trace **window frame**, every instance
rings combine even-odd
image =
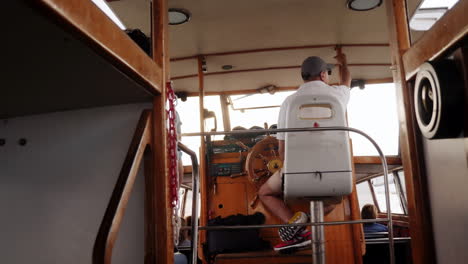
[[[394,176],[394,181],[396,191],[400,201],[400,205],[402,209],[403,213],[404,214],[396,213],[392,212],[392,215],[401,215],[408,216],[408,210],[407,201],[402,188],[401,182],[399,178],[398,171],[399,171],[403,170],[402,166],[397,168],[393,169],[387,174]],[[374,187],[371,182],[371,180],[379,177],[384,177],[384,173],[378,173],[380,174],[373,175],[356,182],[356,185],[365,182],[367,182],[369,186],[373,200],[373,202],[377,209],[379,213],[387,213],[382,211],[377,200],[377,198],[375,192]]]

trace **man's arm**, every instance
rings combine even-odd
[[[351,85],[351,76],[347,65],[347,61],[346,56],[344,53],[340,53],[335,57],[337,61],[340,66],[340,71],[341,69],[340,76],[340,85],[344,85],[348,87],[352,86]]]

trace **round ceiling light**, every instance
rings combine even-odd
[[[191,13],[188,10],[180,8],[169,8],[169,25],[179,25],[185,23],[189,21],[191,17]]]
[[[358,11],[366,11],[371,10],[378,7],[382,4],[382,0],[347,0],[347,7],[353,10]]]

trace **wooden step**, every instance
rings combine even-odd
[[[310,264],[312,260],[312,253],[310,249],[306,250],[302,250],[291,254],[281,254],[273,250],[259,251],[238,253],[220,254],[216,256],[215,261],[216,264],[234,264],[232,263],[241,264],[267,264],[271,263],[284,264],[289,263],[300,264],[304,263]]]

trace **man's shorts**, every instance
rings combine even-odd
[[[271,176],[266,182],[267,186],[276,194],[282,194],[283,190],[282,189],[282,178],[283,176],[282,169],[280,169]],[[328,197],[323,200],[325,205],[337,204],[341,203],[342,199],[342,196],[338,196],[334,197]]]
[[[277,171],[266,181],[267,186],[275,193],[281,194],[282,192],[282,169],[281,169]]]

